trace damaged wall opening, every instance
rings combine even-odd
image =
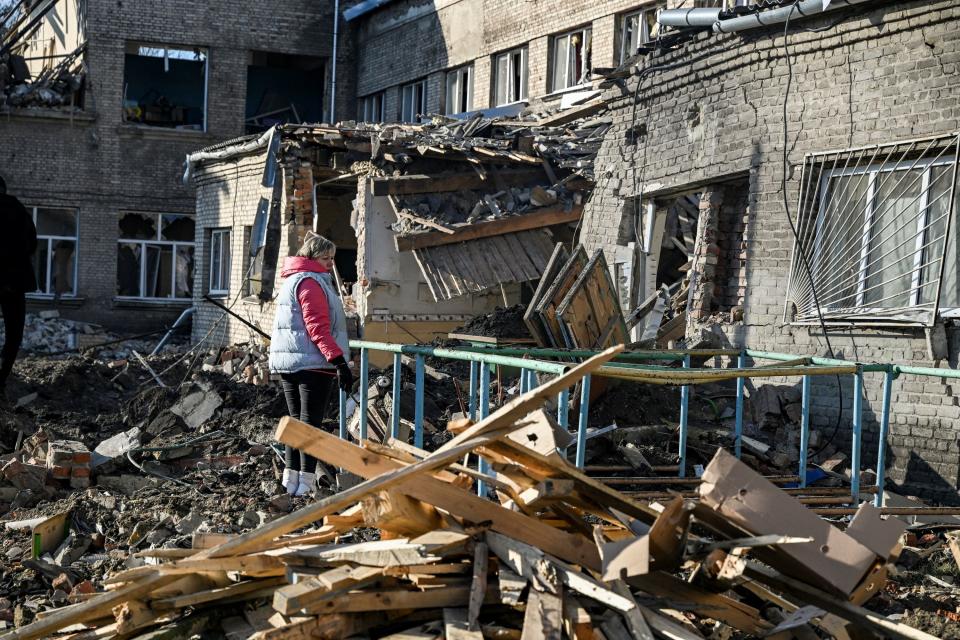
[[[247,72],[246,115],[246,133],[263,131],[276,124],[323,121],[323,112],[326,59],[321,57],[285,54],[272,52],[252,51],[249,55]]]
[[[558,35],[553,37],[551,74],[552,81],[550,89],[554,92],[581,85],[589,79],[592,63],[592,27],[587,27],[567,33]]]
[[[145,299],[188,299],[192,297],[194,261],[194,220],[192,216],[183,214],[127,213],[120,216],[117,261],[117,297],[122,298]]]
[[[403,86],[401,92],[401,99],[400,122],[417,122],[426,112],[427,82],[425,79]]]
[[[467,112],[473,110],[473,64],[446,72],[446,91],[445,114],[450,115]]]
[[[659,26],[657,22],[657,17],[661,10],[666,6],[661,3],[652,7],[627,13],[620,17],[617,35],[618,41],[619,61],[622,65],[626,60],[637,53],[639,47],[647,44],[653,41],[659,33]]]
[[[125,52],[123,86],[123,121],[160,127],[206,131],[207,92],[207,50],[202,48],[178,48],[160,44],[127,42]]]
[[[528,79],[527,47],[522,47],[495,56],[493,65],[494,75],[494,106],[500,106],[526,100]]]

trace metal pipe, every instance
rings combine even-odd
[[[480,395],[479,418],[481,420],[485,419],[490,413],[490,368],[488,363],[481,363],[479,366],[480,380]],[[480,456],[478,459],[478,471],[485,476],[489,473],[488,463]],[[480,497],[486,497],[486,484],[483,480],[478,480],[477,485],[477,492]]]
[[[423,445],[424,400],[425,368],[424,356],[421,354],[417,354],[415,360],[415,409],[414,432],[414,443],[417,448],[422,449]]]
[[[587,374],[581,381],[581,393],[579,411],[577,438],[577,447],[575,455],[575,463],[577,467],[582,469],[585,464],[586,445],[588,421],[591,375]]]
[[[680,423],[679,426],[679,465],[678,476],[682,478],[686,476],[686,462],[687,458],[686,454],[688,430],[689,404],[690,390],[688,385],[683,385],[681,389]],[[690,357],[688,354],[683,361],[683,368],[690,369]]]
[[[882,407],[882,412],[878,437],[878,452],[876,474],[877,491],[874,503],[876,507],[881,508],[884,502],[883,489],[885,482],[885,462],[891,405],[892,388],[895,376],[891,370],[885,374],[884,381]]]
[[[400,353],[412,355],[421,354],[425,356],[429,356],[457,360],[482,362],[487,364],[500,365],[511,367],[525,367],[542,373],[557,374],[562,374],[569,368],[566,364],[498,355],[486,353],[478,353],[457,349],[451,349],[440,347],[396,344],[362,340],[350,340],[350,348],[364,348],[393,353]]]
[[[456,350],[477,353],[493,353],[505,356],[524,356],[538,358],[588,358],[600,353],[600,350],[584,349],[519,348],[515,347],[484,347],[461,345]],[[641,350],[625,351],[617,355],[611,362],[640,362],[648,360],[658,360],[681,361],[686,354],[701,357],[728,356],[736,356],[740,351],[728,349],[701,349],[699,350]]]
[[[331,89],[329,123],[336,123],[335,109],[336,101],[336,91],[337,81],[336,77],[337,65],[338,41],[340,14],[339,16],[339,10],[340,0],[335,0],[334,6],[333,23],[333,36],[331,66]]]
[[[800,479],[800,487],[805,488],[807,484],[806,474],[808,459],[810,425],[811,377],[805,375],[802,379],[801,421],[799,473]]]
[[[208,302],[219,308],[233,317],[237,319],[246,326],[254,331],[264,338],[270,340],[271,336],[255,325],[218,301],[212,298],[208,295],[205,295],[203,299]]]
[[[722,9],[718,8],[693,8],[691,9],[682,9],[664,10],[660,11],[657,17],[657,21],[660,25],[679,28],[688,27],[712,27],[719,19]]]
[[[863,372],[859,370],[854,375],[852,430],[851,475],[851,493],[855,504],[859,504],[859,495],[861,460],[863,411],[862,397],[863,393]]]
[[[167,343],[174,333],[185,321],[193,316],[196,310],[196,307],[191,307],[184,310],[175,322],[165,334],[154,349],[149,355],[152,356],[156,355]]]
[[[528,386],[528,380],[526,374],[526,370],[521,368],[520,375],[520,379],[519,383],[520,387],[520,393],[523,394],[529,390],[527,384]]]
[[[569,388],[564,388],[558,395],[557,419],[560,426],[567,430],[569,423]]]
[[[682,478],[674,476],[666,477],[598,477],[592,478],[595,480],[611,486],[620,485],[696,485],[702,483],[702,478]],[[787,476],[764,476],[767,480],[775,484],[794,484],[799,482],[799,477],[795,475]]]
[[[716,21],[713,26],[714,33],[730,33],[742,31],[754,28],[779,24],[785,22],[789,16],[790,21],[823,13],[844,7],[863,3],[871,0],[833,0],[825,10],[823,0],[803,0],[789,6],[734,18]]]
[[[369,375],[369,350],[365,348],[361,348],[360,355],[360,405],[358,408],[359,412],[359,438],[360,442],[366,441],[368,432],[367,426],[368,416],[368,397]]]
[[[929,376],[944,378],[960,379],[960,369],[935,368],[931,367],[923,367],[904,365],[893,365],[893,369],[895,376],[902,374]]]
[[[742,451],[743,422],[745,391],[745,378],[737,378],[736,386],[735,425],[734,441],[735,439],[735,455],[737,459],[741,459]],[[746,352],[742,350],[738,357],[737,364],[738,368],[742,369],[746,368]]]
[[[346,412],[346,403],[347,395],[345,391],[338,388],[338,414],[339,436],[342,439],[346,440],[348,435]]]
[[[893,365],[888,364],[868,363],[860,363],[853,361],[834,359],[814,356],[809,358],[812,364],[822,366],[839,366],[860,365],[864,373],[871,372],[885,372],[890,369]],[[745,350],[747,355],[753,358],[784,361],[795,360],[798,356],[784,353],[749,349]]]
[[[477,406],[479,363],[477,362],[470,362],[469,387],[469,418],[475,422],[477,418]]]
[[[939,311],[943,278],[945,273],[946,257],[951,232],[954,223],[956,204],[956,195],[958,179],[958,171],[960,171],[960,135],[958,135],[954,159],[947,219],[946,225],[943,236],[944,240],[939,268],[938,283],[935,294],[934,311],[932,319],[935,319]]]
[[[391,411],[391,438],[399,438],[400,417],[402,385],[402,354],[396,353],[393,358],[392,404]]]

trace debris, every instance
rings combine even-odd
[[[206,421],[210,419],[223,403],[222,399],[208,383],[197,383],[194,388],[195,390],[183,396],[170,408],[170,412],[181,417],[191,429],[198,430]]]

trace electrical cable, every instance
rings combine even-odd
[[[787,78],[782,105],[782,123],[783,139],[781,189],[784,212],[792,233],[797,244],[797,252],[809,282],[813,302],[830,358],[836,358],[819,301],[819,297],[807,256],[804,252],[798,231],[791,216],[787,192],[788,170],[788,143],[789,139],[788,104],[793,78],[793,71],[788,42],[789,28],[793,10],[787,14],[784,26],[784,39],[783,48],[787,66]],[[830,435],[810,457],[815,457],[832,444],[838,434],[842,419],[844,407],[843,403],[842,382],[838,373],[836,377],[838,393],[838,408],[837,419]],[[793,9],[798,6],[801,0],[794,0]]]

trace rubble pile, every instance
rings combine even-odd
[[[221,373],[233,381],[262,386],[270,384],[270,375],[268,363],[269,357],[268,348],[260,344],[250,343],[241,343],[228,347],[208,350],[202,366],[203,371]]]
[[[470,319],[463,327],[456,329],[454,333],[474,336],[481,336],[495,338],[513,338],[517,339],[530,338],[530,333],[523,319],[525,308],[522,304],[506,307],[497,307],[491,312],[484,314],[479,314]]]
[[[90,336],[100,333],[100,328],[93,324],[61,318],[59,312],[55,310],[44,310],[37,313],[29,313],[26,317],[22,348],[29,351],[35,351],[41,353],[57,353],[77,348],[81,341],[80,335]]]
[[[358,477],[335,494],[299,503],[281,494],[259,507],[273,490],[266,448],[252,446],[235,473],[262,478],[261,501],[194,482],[188,489],[161,483],[124,492],[95,485],[5,525],[18,544],[5,541],[4,552],[16,569],[2,577],[9,608],[0,610],[0,624],[16,624],[12,639],[47,638],[67,628],[86,637],[331,638],[576,638],[837,637],[859,634],[928,640],[935,637],[908,624],[956,638],[958,532],[881,517],[866,503],[844,529],[818,517],[797,500],[724,451],[716,452],[690,497],[674,496],[659,503],[638,501],[581,473],[556,452],[568,437],[543,409],[544,402],[616,353],[612,349],[535,390],[513,398],[483,421],[455,420],[446,425],[449,441],[431,454],[404,443],[357,445],[288,417],[281,420],[274,436]],[[212,435],[223,405],[211,399],[216,387],[200,380],[179,395],[175,415],[188,424],[209,415],[199,428]],[[491,465],[488,500],[476,494],[476,472],[463,465],[464,455],[482,455]],[[129,408],[133,417],[157,403],[143,396]],[[935,575],[914,572],[953,559],[954,564]],[[178,452],[177,444],[139,449],[152,454]],[[50,443],[46,451],[78,453],[75,446]],[[238,500],[248,507],[237,521],[228,516]],[[121,522],[122,533],[110,527],[110,516]],[[167,502],[156,501],[161,486]]]
[[[7,53],[0,55],[0,108],[7,106],[18,108],[57,107],[74,107],[79,109],[82,104],[86,73],[82,55],[85,49],[83,45],[68,55],[56,59],[55,63],[45,68],[36,77],[32,77],[23,56]]]

